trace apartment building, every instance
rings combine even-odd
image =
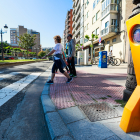
[[[68,34],[72,34],[73,26],[72,28],[73,21],[72,20],[73,16],[72,12],[73,14],[73,9],[69,9],[71,10],[67,12],[66,21],[65,19],[65,24],[64,37],[64,46],[66,47],[67,40],[67,36]]]
[[[32,46],[29,51],[36,52],[37,54],[40,50],[41,52],[40,37],[40,33],[35,31],[31,29],[24,28],[24,26],[18,26],[18,28],[10,28],[10,42],[11,46],[16,47],[18,47],[18,42],[19,40],[17,36],[23,35],[25,33],[31,34],[31,35],[35,34],[36,36],[36,40],[35,41],[36,45]]]
[[[72,33],[73,35],[73,39],[75,39],[76,43],[76,44],[80,44],[80,33],[81,25],[80,27],[81,17],[81,1],[83,0],[73,0],[73,16],[72,21],[73,19],[73,26],[72,24],[73,29]]]
[[[99,46],[98,39],[93,40],[94,47],[95,49],[93,50],[96,58],[97,57],[99,56],[99,51],[105,50],[109,52],[109,51],[113,50],[113,56],[114,56],[121,59],[126,62],[128,61],[128,55],[129,43],[127,35],[126,25],[125,23],[128,18],[128,13],[131,13],[134,6],[131,0],[85,0],[84,5],[84,36],[87,35],[91,38],[92,33],[93,34],[98,35],[99,39],[101,36],[102,40],[101,46],[100,44]],[[84,39],[84,48],[90,48],[91,41],[89,41],[86,39]]]
[[[91,35],[94,34],[100,36],[101,27],[101,23],[100,19],[101,15],[101,1],[99,0],[85,0],[84,3],[84,36],[87,35],[90,37],[91,40]],[[98,45],[98,40],[94,40],[96,41],[93,41],[94,47],[96,47],[96,49],[93,51],[97,51],[95,53],[95,57],[99,56],[98,55],[98,53],[101,49],[99,48],[101,47],[97,48]],[[88,40],[84,38],[84,48],[90,49],[89,50],[89,54],[91,50],[90,46],[91,44],[91,41],[88,41]]]

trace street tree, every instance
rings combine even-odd
[[[91,46],[90,44],[91,50],[91,64],[93,64],[93,51],[94,47],[93,42],[94,40],[98,39],[98,35],[92,34],[91,37],[91,40],[89,40],[90,38],[88,35],[85,35],[85,38],[89,41],[91,41]],[[94,54],[94,56],[95,56],[95,55]]]
[[[38,53],[38,57],[41,58],[46,55],[46,52],[45,51],[41,51]]]
[[[24,34],[19,37],[17,36],[19,39],[18,44],[20,45],[18,46],[26,50],[27,51],[26,55],[27,53],[27,59],[28,57],[28,53],[30,48],[36,44],[35,42],[36,36],[37,35],[31,35],[27,33]]]

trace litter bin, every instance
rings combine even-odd
[[[100,52],[99,53],[99,62],[98,67],[101,68],[107,68],[107,51],[102,51]]]

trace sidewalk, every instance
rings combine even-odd
[[[131,133],[127,134],[122,131],[119,125],[123,111],[123,109],[120,105],[116,100],[122,100],[123,95],[123,91],[125,88],[125,83],[127,74],[127,64],[123,64],[118,67],[114,67],[110,66],[106,69],[101,69],[94,65],[89,67],[84,66],[80,67],[76,66],[77,72],[77,78],[74,78],[70,84],[66,84],[66,78],[62,74],[58,73],[55,78],[54,84],[50,86],[46,85],[45,86],[41,97],[47,124],[49,128],[52,139],[60,139],[69,140],[73,139],[78,140],[117,140],[121,139],[126,140],[132,140],[132,139],[136,140],[140,139],[140,132]],[[49,70],[47,74],[50,74]]]

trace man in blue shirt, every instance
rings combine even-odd
[[[68,46],[69,46],[68,51],[68,61],[67,59],[69,69],[70,71],[70,76],[75,77],[77,77],[76,72],[74,59],[75,51],[75,41],[76,40],[72,39],[72,35],[70,34],[68,34],[67,38],[69,43]]]

